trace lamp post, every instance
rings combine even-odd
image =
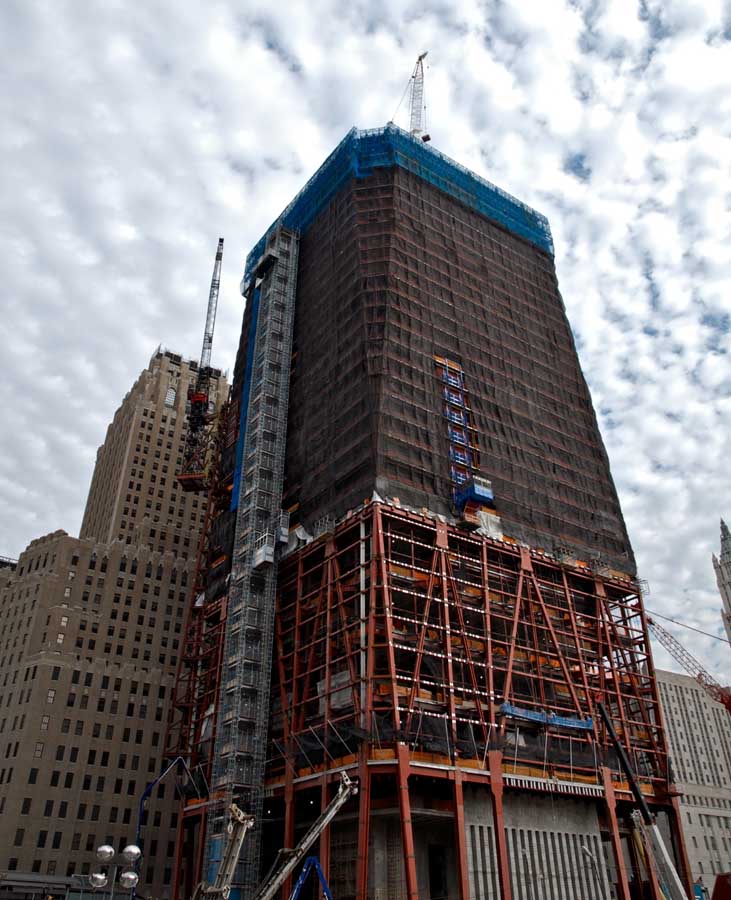
[[[137,844],[129,844],[122,850],[121,856],[124,861],[123,866],[126,866],[119,877],[119,881],[123,889],[133,891],[139,880],[139,875],[135,869],[142,857],[142,852]],[[92,873],[89,877],[89,882],[93,889],[102,889],[110,884],[109,899],[114,900],[114,887],[119,866],[115,863],[112,867],[111,883],[107,873],[102,869]],[[116,854],[112,846],[105,844],[97,848],[96,857],[103,865],[110,866],[115,859]]]

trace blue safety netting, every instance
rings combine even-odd
[[[545,217],[497,187],[391,123],[383,128],[370,130],[352,129],[340,143],[247,256],[245,280],[263,252],[268,234],[279,224],[302,233],[350,177],[365,178],[375,169],[398,166],[409,171],[552,255],[553,247],[549,224]]]

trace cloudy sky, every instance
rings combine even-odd
[[[2,365],[5,414],[0,432],[0,555],[17,556],[30,539],[60,527],[77,534],[96,450],[118,403],[158,344],[198,357],[213,256],[219,234],[226,240],[214,362],[231,369],[243,310],[237,289],[245,253],[349,128],[380,126],[392,117],[419,52],[429,48],[426,94],[433,145],[547,214],[553,230],[560,283],[591,388],[641,571],[650,584],[648,606],[719,635],[722,631],[710,554],[718,548],[720,515],[730,519],[731,331],[731,0],[476,0],[239,2],[4,0],[0,6],[0,184],[0,250],[3,276]],[[719,677],[731,683],[729,647],[685,630],[673,630]],[[656,650],[657,663],[670,667],[668,658]]]

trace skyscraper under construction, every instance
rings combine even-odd
[[[361,788],[314,847],[336,898],[544,898],[631,897],[641,881],[659,890],[629,833],[630,794],[594,705],[603,699],[650,802],[673,841],[681,870],[685,867],[644,613],[630,544],[558,287],[548,224],[542,216],[392,124],[373,131],[351,131],[248,255],[242,290],[247,300],[230,402],[219,421],[210,476],[210,518],[204,539],[168,751],[188,757],[209,795],[184,804],[176,865],[178,896],[215,870],[221,851],[227,806],[233,799],[257,816],[233,883],[242,900],[249,896],[278,847],[293,847],[330,798],[344,769]]]

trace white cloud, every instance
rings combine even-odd
[[[643,11],[635,0],[427,3],[404,0],[338,5],[330,0],[272,5],[263,0],[99,5],[93,15],[68,0],[48,5],[15,1],[0,7],[0,50],[4,63],[0,105],[0,244],[3,254],[3,384],[6,400],[0,452],[1,553],[18,553],[29,539],[60,526],[76,532],[97,447],[114,410],[159,341],[192,356],[198,351],[213,254],[219,234],[227,239],[214,357],[231,368],[240,330],[242,306],[237,290],[245,253],[351,126],[380,126],[391,116],[419,52],[427,48],[429,127],[437,147],[548,214],[554,232],[560,285],[596,404],[641,572],[653,585],[648,604],[721,634],[710,554],[718,545],[718,516],[731,516],[728,296],[731,279],[731,162],[728,11],[720,0],[648,0]],[[728,648],[691,633],[679,634],[693,651],[729,682]]]

